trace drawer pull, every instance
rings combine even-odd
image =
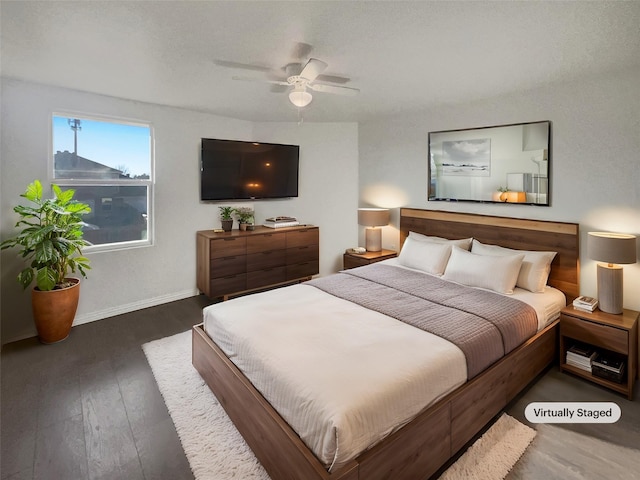
[[[230,241],[234,241],[238,239],[235,238],[225,238],[222,240],[226,242]]]

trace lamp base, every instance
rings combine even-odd
[[[599,308],[604,312],[614,314],[621,314],[623,311],[623,270],[621,266],[615,265],[610,266],[599,264],[597,266],[597,281]]]
[[[378,252],[382,250],[382,234],[381,236],[382,228],[370,227],[366,228],[365,235],[365,247],[367,251],[372,252]]]

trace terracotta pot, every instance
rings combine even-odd
[[[80,287],[80,283],[79,279],[73,278],[68,278],[67,281],[73,282],[72,286],[65,288],[48,291],[42,291],[35,287],[32,291],[32,306],[34,319],[39,338],[42,343],[47,344],[55,343],[63,340],[67,338],[70,332],[76,312],[79,299]]]

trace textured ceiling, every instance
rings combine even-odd
[[[306,1],[227,1],[118,1],[44,2],[1,1],[1,69],[4,76],[124,98],[205,111],[231,117],[257,121],[296,121],[299,115],[284,93],[274,93],[268,84],[231,80],[234,75],[268,78],[263,67],[281,68],[295,59],[294,51],[298,42],[313,46],[309,55],[330,64],[325,73],[350,78],[345,85],[362,90],[352,98],[315,92],[312,104],[304,109],[304,121],[365,121],[376,116],[420,110],[436,105],[465,102],[530,89],[541,85],[640,67],[640,1],[589,2],[479,1],[468,2]],[[252,70],[228,67],[229,62],[255,66]]]

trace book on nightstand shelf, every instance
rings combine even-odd
[[[625,367],[625,361],[622,359],[612,354],[598,353],[593,360],[592,367],[592,372],[594,376],[603,378],[620,383],[624,383]]]
[[[566,357],[566,363],[575,367],[591,373],[592,371],[592,362],[597,354],[594,348],[590,346],[582,344],[575,344],[567,350]]]
[[[598,304],[598,300],[592,297],[584,296],[578,296],[573,302],[573,307],[579,310],[588,312],[592,312],[596,309]]]

